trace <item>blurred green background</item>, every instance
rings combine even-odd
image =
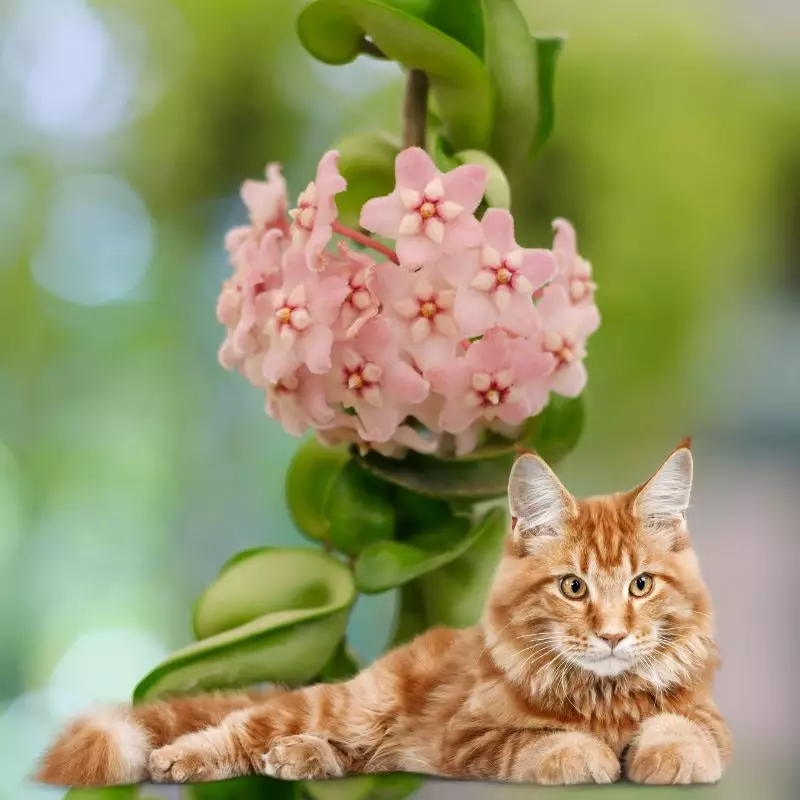
[[[62,720],[101,702],[126,700],[141,675],[190,638],[189,605],[227,557],[249,545],[299,543],[283,504],[283,474],[297,443],[265,416],[259,392],[215,364],[221,333],[213,314],[216,292],[227,271],[221,236],[244,217],[237,188],[244,177],[259,177],[267,160],[283,161],[292,193],[304,188],[322,151],[347,131],[398,126],[401,79],[394,66],[364,59],[341,69],[312,63],[292,35],[298,0],[4,0],[0,9],[0,799],[56,798],[62,795],[24,782],[35,758]],[[590,344],[587,434],[562,471],[577,494],[625,488],[644,479],[683,435],[693,433],[698,467],[693,516],[696,545],[717,603],[724,662],[716,694],[737,735],[738,757],[729,778],[705,797],[800,797],[798,698],[797,494],[800,476],[800,12],[794,0],[638,2],[634,0],[521,0],[533,31],[569,33],[557,81],[558,122],[550,148],[515,184],[515,201],[522,243],[547,247],[551,218],[566,215],[578,226],[581,250],[594,264],[604,325]],[[368,659],[385,644],[393,598],[387,595],[361,602],[352,621],[353,642]],[[433,783],[424,788],[424,798],[557,795],[545,790]],[[604,796],[670,796],[674,792],[616,788]]]

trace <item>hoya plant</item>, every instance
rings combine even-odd
[[[553,76],[562,40],[532,36],[514,0],[314,0],[297,17],[297,33],[308,54],[329,65],[345,64],[361,56],[395,61],[406,79],[401,141],[388,134],[355,133],[324,152],[311,182],[292,200],[278,165],[268,164],[265,181],[246,180],[241,192],[250,219],[225,240],[233,273],[221,289],[216,314],[224,332],[219,362],[264,393],[267,414],[303,440],[286,475],[286,501],[299,530],[310,540],[308,548],[257,547],[232,558],[195,604],[193,621],[196,643],[174,654],[140,681],[133,698],[139,703],[171,694],[224,689],[273,682],[291,686],[346,679],[362,666],[345,639],[349,614],[359,595],[396,591],[400,595],[388,647],[404,642],[433,625],[468,626],[477,623],[507,527],[504,497],[508,472],[518,450],[535,450],[555,464],[573,448],[582,432],[586,342],[600,324],[590,266],[577,252],[575,231],[567,220],[554,221],[554,241],[536,249],[520,244],[511,210],[511,175],[542,149],[553,127]],[[311,798],[315,800],[391,800],[413,794],[425,779],[404,773],[298,784],[258,778],[186,787],[194,798]]]

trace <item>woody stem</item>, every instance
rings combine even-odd
[[[415,146],[425,148],[427,123],[429,81],[425,72],[415,69],[410,69],[407,75],[403,108],[403,149]]]
[[[394,251],[382,244],[376,241],[369,236],[338,222],[334,222],[332,226],[334,232],[366,247],[374,250],[385,256],[395,264],[399,264],[399,260],[397,255]]]

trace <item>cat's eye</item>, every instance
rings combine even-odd
[[[652,590],[654,582],[653,576],[647,573],[642,573],[631,581],[629,589],[631,595],[635,597],[643,597],[649,594]]]
[[[588,588],[586,582],[574,575],[569,575],[561,579],[560,586],[562,593],[568,598],[572,600],[578,600],[583,598],[587,595]]]

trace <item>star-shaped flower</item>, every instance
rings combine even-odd
[[[396,159],[396,188],[390,195],[369,200],[362,209],[360,222],[363,227],[379,235],[395,240],[398,259],[403,267],[412,268],[434,263],[444,254],[455,254],[480,244],[482,236],[481,228],[474,214],[485,192],[486,170],[478,165],[463,165],[445,174],[438,171],[430,157],[420,148],[410,148],[401,152]]]
[[[482,223],[485,241],[481,249],[455,257],[444,258],[439,265],[440,272],[458,289],[455,301],[455,317],[464,335],[469,337],[481,335],[494,326],[499,326],[521,336],[530,335],[536,328],[536,318],[532,302],[533,292],[551,279],[557,266],[552,252],[544,249],[525,249],[518,246],[515,239],[513,218],[509,212],[501,209],[490,208],[485,212]]]

